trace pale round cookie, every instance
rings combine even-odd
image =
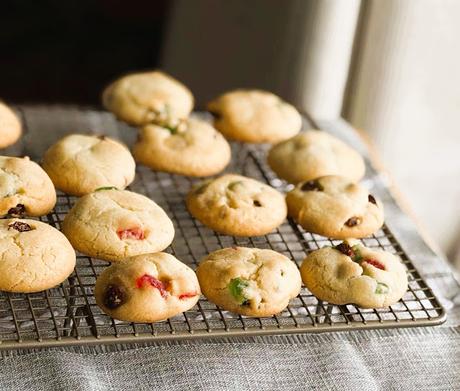
[[[299,132],[302,126],[302,119],[295,107],[284,101],[277,96],[269,92],[260,90],[246,90],[240,89],[225,93],[209,103],[207,107],[214,117],[214,126],[228,138],[239,141],[255,143],[276,143],[289,138],[293,136]]]
[[[155,322],[167,319],[190,309],[198,302],[201,293],[199,284],[196,276],[192,269],[178,260],[174,256],[164,253],[142,255],[111,265],[102,272],[97,279],[94,292],[97,304],[108,315],[116,319],[133,322]]]
[[[57,286],[71,274],[76,264],[76,255],[70,243],[60,231],[40,221],[23,219],[0,219],[0,291],[25,293],[42,291]]]
[[[284,196],[276,190],[271,187],[256,180],[235,174],[227,174],[213,180],[205,181],[192,188],[187,197],[186,204],[191,214],[205,225],[218,232],[229,235],[242,236],[257,236],[267,234],[282,224],[288,214]]]
[[[408,281],[405,268],[398,257],[388,252],[369,248],[349,241],[334,247],[324,247],[309,254],[304,260],[301,266],[302,279],[307,288],[319,299],[335,304],[342,305],[352,303],[364,308],[380,308],[390,306],[400,300],[408,288]]]
[[[164,124],[179,118],[186,118],[193,109],[194,101],[193,95],[187,87],[167,74],[159,71],[135,73],[127,75],[115,81],[106,88],[103,93],[103,105],[120,119],[130,124],[139,126],[154,123]]]
[[[317,179],[299,183],[293,190],[287,193],[286,200],[289,215],[307,231],[336,239],[359,238],[365,237],[374,233],[383,225],[384,219],[383,205],[365,188],[358,184],[351,182],[346,178],[339,176],[326,176]]]
[[[90,193],[98,188],[111,186],[123,189],[133,181],[135,176],[135,162],[126,146],[119,142],[105,136],[97,136],[77,134],[72,134],[61,139],[47,150],[43,158],[42,165],[57,188],[68,194],[79,196]]]
[[[41,216],[50,212],[56,204],[56,194],[54,186],[51,180],[46,173],[39,165],[32,161],[27,157],[22,158],[12,157],[0,156],[0,217],[8,214],[12,216],[19,217],[24,215],[35,216]]]
[[[138,141],[133,148],[133,153],[136,161],[155,170],[191,176],[208,176],[218,174],[227,166],[231,158],[231,152],[229,144],[222,135],[206,122],[194,119],[183,120],[177,127],[163,127],[156,125],[148,125],[140,130]]]
[[[340,140],[323,131],[314,130],[303,132],[290,139],[273,146],[269,152],[268,157],[268,163],[275,173],[281,178],[291,183],[296,183],[309,180],[328,175],[338,175],[346,177],[357,183],[365,175],[365,166],[363,158],[356,151]]]
[[[163,250],[170,245],[174,237],[174,228],[172,222],[161,207],[147,197],[130,191],[113,189],[101,189],[80,198],[66,216],[62,224],[62,230],[76,250],[92,257],[112,261],[118,261],[137,255],[156,252]]]
[[[301,277],[296,264],[283,255],[272,250],[264,249],[237,247],[232,247],[213,252],[201,261],[196,271],[203,294],[212,302],[226,310],[248,316],[270,316],[278,313],[287,307],[290,300],[299,294],[301,287]]]
[[[21,123],[16,115],[8,106],[1,102],[0,103],[0,149],[5,148],[15,143],[20,137],[22,132],[22,128]]]

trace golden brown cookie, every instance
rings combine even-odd
[[[1,102],[0,103],[0,149],[5,148],[15,143],[20,137],[22,132],[22,128],[21,123],[16,115],[8,106]]]
[[[108,315],[116,319],[134,322],[154,322],[164,320],[181,313],[193,307],[199,299],[201,293],[199,284],[196,276],[192,269],[178,260],[172,255],[163,253],[141,255],[121,262],[113,264],[103,271],[97,279],[94,292],[97,304]]]
[[[249,316],[269,316],[280,312],[285,309],[291,299],[299,294],[301,286],[301,280],[299,271],[296,265],[285,256],[274,251],[266,249],[235,247],[215,251],[201,261],[197,270],[197,274],[203,294],[212,302],[226,310]]]

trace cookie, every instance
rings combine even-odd
[[[273,171],[281,178],[291,183],[295,184],[299,182],[312,180],[322,176],[331,175],[338,175],[346,177],[354,182],[358,182],[365,175],[365,165],[363,159],[356,151],[340,140],[322,131],[305,131],[290,139],[273,146],[269,152],[268,157],[268,162]]]
[[[109,189],[102,189],[80,198],[66,216],[62,224],[62,230],[76,250],[92,257],[112,261],[119,261],[137,255],[161,251],[170,245],[174,237],[174,228],[172,222],[160,206],[145,196],[125,190]]]
[[[288,208],[288,214],[307,231],[335,239],[360,238],[368,236],[374,233],[383,225],[384,219],[383,207],[380,201],[361,185],[351,182],[346,178],[339,176],[326,176],[317,179],[299,183],[294,189],[287,194],[286,201]]]
[[[196,272],[203,293],[209,300],[225,310],[248,316],[270,316],[280,312],[287,307],[290,300],[299,294],[301,286],[301,278],[297,266],[285,256],[274,251],[265,249],[234,247],[216,251],[210,254],[200,262]]]
[[[71,245],[63,234],[56,229],[40,221],[21,219],[1,219],[0,224],[0,290],[5,291],[22,293],[42,291],[57,286],[71,274],[76,264],[76,255]]]
[[[41,216],[50,212],[53,208],[56,202],[56,193],[52,182],[46,173],[39,165],[32,161],[27,157],[21,158],[0,156],[0,217],[8,214],[12,216],[19,217],[24,215],[35,216]]]
[[[63,138],[49,148],[44,154],[42,165],[57,188],[68,194],[79,196],[90,193],[98,188],[111,186],[123,189],[132,182],[135,176],[135,162],[128,149],[121,143],[105,136],[99,136],[72,134]]]
[[[305,259],[300,268],[303,282],[310,291],[319,299],[335,304],[342,305],[352,303],[364,308],[378,308],[387,307],[399,301],[407,290],[408,282],[405,268],[398,257],[388,252],[369,248],[352,242],[344,242],[335,247],[324,247],[309,254]]]
[[[254,143],[276,143],[289,138],[297,134],[300,130],[302,126],[302,118],[298,112],[294,107],[277,96],[269,92],[258,90],[245,90],[241,89],[225,93],[208,104],[208,110],[214,115],[214,126],[229,139]]]
[[[0,103],[0,149],[5,148],[15,143],[20,137],[22,132],[22,128],[21,123],[18,118],[15,114],[8,106],[1,102]]]
[[[97,304],[105,313],[116,319],[132,322],[154,322],[164,320],[190,309],[198,302],[200,295],[200,287],[196,276],[193,270],[168,253],[155,253],[138,256],[112,265],[104,270],[97,279],[94,292]]]
[[[151,123],[164,124],[179,118],[186,118],[193,109],[194,99],[190,90],[181,83],[165,73],[158,71],[152,71],[150,72],[134,73],[122,77],[111,84],[104,90],[102,100],[106,109],[112,112],[120,119],[130,124],[139,126]]]
[[[218,232],[229,235],[242,236],[257,236],[267,234],[282,224],[288,214],[284,196],[273,188],[256,180],[235,174],[227,174],[218,178],[198,184],[189,193],[186,200],[187,206],[191,214],[205,225]]]
[[[133,153],[136,161],[155,170],[191,176],[207,176],[214,175],[222,171],[228,164],[231,158],[230,146],[222,135],[206,122],[194,119],[183,120],[177,127],[163,127],[156,125],[148,125],[140,130],[138,141],[133,148]]]

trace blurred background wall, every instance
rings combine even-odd
[[[207,100],[226,89],[241,87],[268,88],[319,118],[331,119],[343,115],[354,125],[369,134],[398,186],[419,219],[444,252],[454,259],[460,232],[460,133],[457,123],[460,106],[460,56],[458,40],[460,33],[460,2],[456,0],[195,0],[156,1],[132,0],[128,3],[120,0],[82,0],[78,2],[61,2],[57,0],[34,2],[5,0],[0,15],[0,96],[10,102],[67,102],[98,105],[101,88],[117,75],[133,70],[161,67],[189,85],[197,97],[198,107],[203,107]]]

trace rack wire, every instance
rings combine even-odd
[[[107,262],[78,254],[76,268],[72,275],[58,287],[43,292],[28,294],[13,294],[0,292],[0,349],[88,344],[141,342],[167,339],[204,338],[220,336],[232,336],[299,333],[412,326],[424,326],[440,324],[445,320],[445,313],[439,302],[413,265],[387,226],[369,238],[361,239],[367,247],[383,249],[399,255],[407,268],[409,279],[409,289],[400,302],[387,308],[375,310],[365,310],[352,305],[337,306],[317,300],[304,286],[299,294],[282,313],[270,317],[254,318],[237,315],[220,309],[202,297],[194,308],[166,321],[149,324],[130,323],[115,320],[104,314],[95,303],[93,290],[97,275],[107,266]],[[195,268],[200,259],[215,250],[233,245],[274,249],[299,264],[309,252],[327,245],[334,245],[339,242],[306,232],[290,219],[269,235],[248,238],[220,235],[204,226],[190,215],[185,206],[184,198],[196,179],[152,171],[139,166],[135,180],[130,189],[148,196],[162,206],[173,221],[176,232],[175,240],[167,250],[183,262]],[[233,164],[227,171],[240,173],[263,181],[282,191],[288,190],[289,186],[275,177],[265,163],[265,150],[261,147],[233,144]],[[59,193],[55,210],[40,219],[59,229],[64,216],[75,202],[76,198]]]

